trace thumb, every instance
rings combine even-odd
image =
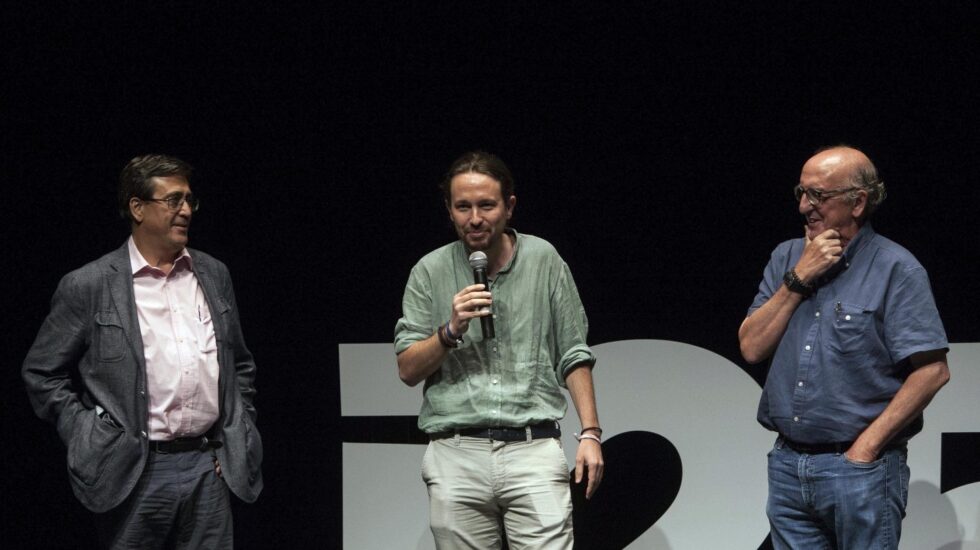
[[[809,238],[809,234],[807,226],[804,226],[804,246],[808,246],[812,240]]]

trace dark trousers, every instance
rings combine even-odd
[[[155,550],[233,549],[233,526],[229,492],[225,483],[215,472],[214,457],[211,451],[191,451],[171,454],[151,452],[147,464],[139,481],[127,499],[117,507],[103,514],[96,514],[101,548],[116,550],[126,549]]]

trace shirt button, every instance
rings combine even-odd
[[[845,315],[845,320],[851,320],[851,316],[849,315]]]
[[[810,345],[806,345],[805,348],[806,352],[807,351],[811,350],[811,346]]]
[[[142,438],[147,438],[147,433],[145,431],[141,431],[140,433]]]
[[[497,352],[497,347],[493,347],[492,350],[492,351]]]
[[[820,317],[820,313],[818,310],[815,314],[815,316],[819,318]]]
[[[799,381],[798,384],[799,387],[801,387],[805,384],[801,381]]]
[[[799,422],[799,418],[800,417],[796,416],[793,418],[794,422]]]
[[[491,413],[493,414],[497,414],[497,411],[496,410],[492,410]]]
[[[497,384],[498,382],[498,380],[496,379],[492,379],[492,384]]]

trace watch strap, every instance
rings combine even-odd
[[[795,270],[791,269],[784,274],[783,281],[787,288],[792,292],[800,294],[805,298],[810,296],[814,293],[815,289],[813,285],[804,283],[800,277],[796,274]]]

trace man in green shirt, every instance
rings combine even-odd
[[[403,299],[403,314],[395,328],[395,345],[400,378],[411,387],[425,381],[419,428],[431,436],[421,470],[430,498],[430,525],[438,548],[501,548],[504,535],[511,548],[572,548],[572,520],[568,473],[557,422],[567,411],[560,387],[568,388],[582,426],[576,458],[575,481],[587,480],[586,497],[591,497],[602,479],[601,431],[596,410],[591,370],[596,358],[586,344],[587,318],[569,269],[550,243],[507,227],[516,203],[512,174],[499,158],[484,152],[467,153],[454,162],[442,184],[447,210],[460,239],[426,254],[412,270]],[[476,250],[486,253],[489,288],[474,283],[468,256]],[[496,337],[484,338],[479,317],[491,316]]]

